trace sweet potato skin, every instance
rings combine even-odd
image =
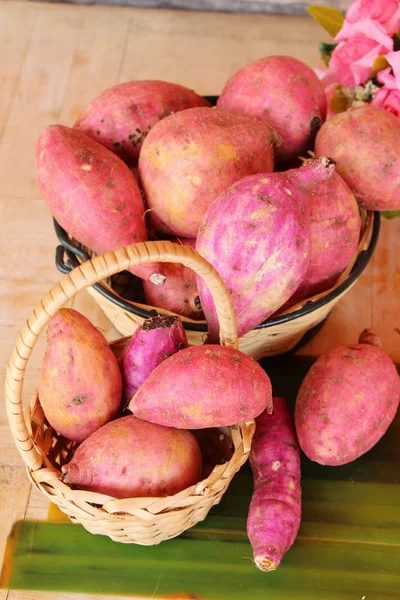
[[[167,117],[154,126],[144,141],[139,159],[139,175],[149,208],[149,213],[154,230],[189,238],[195,238],[202,217],[213,200],[230,185],[247,175],[273,171],[273,161],[275,133],[268,123],[249,116],[222,109],[201,107],[186,110]]]
[[[311,68],[301,61],[289,56],[270,56],[258,59],[244,66],[227,81],[217,103],[218,107],[234,110],[266,120],[271,124],[281,137],[281,142],[276,149],[275,156],[278,161],[285,161],[294,158],[307,150],[314,140],[315,135],[326,116],[326,99],[322,85]]]
[[[380,211],[387,210],[395,210],[400,208],[400,120],[384,108],[366,105],[334,115],[324,123],[317,135],[315,143],[315,151],[317,155],[328,153],[337,163],[337,170],[352,190],[358,202],[367,209]]]
[[[118,363],[102,333],[96,329],[86,317],[73,309],[62,308],[51,318],[48,329],[46,350],[42,365],[38,383],[39,399],[47,419],[52,427],[60,434],[73,441],[81,442],[116,415],[120,407],[122,390],[122,378]]]
[[[200,429],[210,427],[221,427],[241,423],[254,418],[264,410],[270,408],[272,403],[271,383],[267,374],[255,360],[241,352],[232,348],[214,345],[200,345],[186,348],[162,362],[148,377],[130,402],[129,409],[139,418],[162,425],[187,429]]]
[[[200,449],[196,440],[190,432],[163,427],[142,421],[130,415],[108,423],[83,442],[76,451],[70,463],[62,467],[65,483],[77,488],[109,495],[116,498],[171,496],[197,483],[200,479],[202,466]]]
[[[136,165],[143,141],[150,130],[159,120],[179,111],[199,106],[209,106],[209,102],[191,90],[178,84],[155,80],[138,80],[118,84],[103,91],[89,104],[77,120],[74,127],[79,129],[116,154],[128,164]]]
[[[370,343],[358,343],[334,348],[318,358],[307,374],[300,387],[296,401],[295,416],[296,430],[301,448],[310,459],[321,464],[335,466],[351,462],[371,449],[386,432],[396,413],[400,399],[400,379],[390,358],[382,349]]]
[[[254,477],[254,490],[250,504],[247,525],[247,531],[253,550],[255,564],[260,570],[267,571],[276,570],[283,556],[295,541],[301,521],[301,513],[300,452],[295,432],[293,418],[288,409],[284,399],[273,397],[273,414],[263,413],[256,419],[256,429],[249,458]]]
[[[193,270],[181,264],[173,263],[163,263],[163,270],[166,280],[163,286],[155,286],[149,281],[143,281],[143,288],[147,303],[151,306],[164,309],[168,311],[193,320],[200,320],[204,319],[204,315],[202,311],[197,284],[196,275]],[[197,240],[188,238],[179,238],[171,237],[169,241],[194,248]]]
[[[360,236],[361,226],[361,219],[358,204],[351,190],[339,174],[335,171],[330,179],[319,186],[317,194],[310,194],[311,249],[310,254],[310,263],[302,281],[295,293],[289,300],[286,306],[290,306],[301,300],[322,292],[332,287],[351,261],[356,251]]]
[[[158,315],[145,320],[141,326],[134,332],[125,349],[121,361],[121,368],[123,379],[123,397],[125,404],[129,401],[153,370],[164,360],[188,345],[186,334],[181,321],[179,317]]]
[[[137,183],[129,169],[117,156],[79,130],[60,125],[51,125],[40,136],[37,146],[37,176],[42,195],[58,223],[74,238],[90,249],[98,254],[131,244],[148,240],[144,216],[144,205],[142,196]],[[131,270],[140,277],[148,277],[155,272],[161,272],[158,265],[142,265]]]
[[[303,280],[309,265],[311,244],[310,223],[310,199],[318,190],[320,183],[332,176],[334,165],[328,162],[323,165],[321,161],[282,173],[263,174],[246,177],[226,190],[212,203],[201,223],[196,242],[196,250],[212,264],[225,282],[230,293],[236,316],[239,336],[244,335],[270,316],[290,298]],[[218,322],[211,294],[199,276],[197,280],[201,303],[208,325],[208,342],[218,341]]]

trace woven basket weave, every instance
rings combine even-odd
[[[310,298],[305,299],[289,309],[275,316],[238,339],[240,350],[258,360],[264,357],[276,355],[292,350],[301,340],[307,332],[311,331],[326,319],[333,308],[355,283],[372,254],[379,232],[379,214],[361,209],[362,227],[359,244],[350,263],[332,288]],[[124,336],[130,336],[144,320],[156,312],[168,315],[175,314],[161,308],[130,301],[118,294],[109,279],[101,282],[101,286],[91,287],[87,290],[117,330]],[[182,317],[190,345],[203,344],[206,337],[206,323]],[[85,260],[85,250],[82,254],[79,246],[68,238],[67,234],[55,223],[57,234],[64,248],[69,248],[69,257],[73,259],[74,264]],[[63,270],[65,263],[59,258],[55,260],[59,269]]]
[[[149,242],[137,244],[98,256],[76,268],[60,280],[34,309],[19,334],[7,368],[6,385],[6,407],[11,430],[18,449],[27,467],[28,475],[33,485],[53,502],[75,522],[80,523],[91,533],[105,535],[118,542],[152,545],[176,536],[205,518],[211,507],[220,501],[234,475],[248,457],[255,426],[253,420],[229,428],[234,448],[230,461],[214,468],[208,478],[173,496],[154,498],[117,499],[96,493],[72,489],[60,480],[61,466],[70,460],[76,445],[56,433],[48,424],[36,393],[27,408],[23,410],[22,389],[26,367],[37,338],[53,315],[69,300],[82,290],[122,270],[150,262],[162,262],[181,263],[191,268],[205,280],[214,300],[219,320],[221,344],[238,348],[236,322],[229,294],[223,282],[211,265],[190,248],[167,242]]]

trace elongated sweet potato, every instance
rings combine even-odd
[[[197,441],[190,432],[163,427],[146,422],[129,415],[107,424],[93,434],[79,446],[70,462],[62,467],[63,481],[75,488],[106,494],[117,498],[171,496],[197,483],[201,476],[201,454]]]
[[[162,425],[187,429],[200,429],[210,427],[221,427],[241,423],[254,418],[264,410],[270,408],[272,403],[271,385],[268,375],[254,359],[235,349],[223,346],[201,345],[186,348],[162,362],[147,378],[129,404],[129,409],[139,418]]]
[[[176,316],[164,316],[158,315],[145,320],[142,325],[134,333],[125,349],[121,362],[121,367],[123,378],[123,398],[125,402],[129,401],[153,370],[164,360],[188,345],[186,334],[180,318]]]
[[[254,490],[250,504],[247,525],[247,532],[253,548],[254,562],[259,569],[265,571],[276,570],[283,556],[294,543],[300,525],[301,515],[300,452],[295,433],[293,419],[288,410],[284,399],[273,397],[273,414],[262,413],[256,420],[256,429],[249,458],[254,477]]]
[[[40,190],[52,213],[58,222],[71,236],[96,253],[101,253],[134,243],[147,240],[143,199],[137,183],[129,169],[116,155],[80,131],[60,125],[51,125],[43,132],[39,139],[37,147],[37,173]],[[153,283],[161,284],[165,281],[160,265],[141,265],[132,269],[133,273],[143,278],[150,278]]]
[[[122,378],[118,363],[102,333],[96,329],[86,317],[73,309],[62,308],[51,319],[48,327],[46,352],[42,364],[38,385],[39,399],[47,419],[52,427],[59,433],[71,440],[81,442],[116,415],[120,407],[122,390]]]
[[[109,88],[100,93],[87,107],[77,120],[74,126],[84,132],[119,156],[128,164],[136,164],[143,141],[150,130],[158,121],[171,114],[187,109],[200,106],[209,106],[209,102],[191,90],[178,84],[155,80],[137,80],[122,83]]]
[[[361,334],[359,343],[336,347],[318,358],[307,374],[299,390],[296,402],[295,416],[296,430],[301,448],[310,459],[321,464],[335,466],[351,462],[372,448],[384,434],[395,416],[400,400],[400,380],[395,367],[389,356],[384,352],[378,339],[367,329]]]
[[[339,277],[349,264],[354,255],[359,241],[361,228],[361,219],[358,204],[349,187],[338,173],[334,172],[329,180],[320,184],[317,194],[310,194],[311,249],[310,254],[310,263],[306,273],[300,285],[285,306],[290,306],[301,300],[322,292],[333,286]]]
[[[226,190],[210,206],[200,226],[195,249],[212,264],[225,282],[230,292],[237,320],[239,336],[243,335],[261,323],[290,298],[302,281],[309,266],[311,241],[310,228],[310,199],[318,194],[318,186],[333,175],[334,163],[325,158],[299,168],[281,173],[255,175],[244,178]],[[198,288],[202,306],[208,325],[208,341],[216,342],[218,338],[218,322],[212,298],[202,279],[198,277]]]
[[[253,117],[218,108],[200,108],[185,110],[165,118],[154,126],[144,141],[139,159],[139,175],[146,197],[152,224],[157,231],[195,239],[200,221],[212,201],[231,184],[249,174],[269,172],[273,170],[273,157],[276,134],[269,124]]]

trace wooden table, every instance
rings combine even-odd
[[[105,6],[84,6],[3,1],[0,5],[0,131],[0,188],[1,322],[1,368],[3,373],[17,332],[32,308],[59,277],[54,264],[55,237],[49,212],[40,196],[35,177],[35,147],[38,136],[46,126],[52,123],[72,124],[86,104],[101,90],[116,83],[132,79],[158,78],[186,85],[203,94],[217,94],[228,76],[251,60],[269,54],[287,54],[295,56],[314,66],[319,64],[317,42],[325,37],[322,31],[311,19],[277,16],[198,13]],[[400,317],[398,311],[400,283],[400,221],[383,221],[379,244],[371,263],[357,284],[334,310],[329,320],[316,338],[302,350],[302,354],[317,355],[338,343],[355,341],[363,327],[371,326],[380,335],[385,347],[395,361],[400,362]],[[23,465],[10,434],[3,401],[0,407],[0,557],[3,556],[6,538],[14,521],[21,518],[46,519],[48,506],[46,499],[30,488]],[[118,336],[86,292],[74,300],[74,306],[86,314],[112,338]],[[25,392],[27,398],[36,385],[43,348],[42,339],[28,367]],[[17,600],[37,598],[37,594],[0,591],[0,600]],[[83,596],[40,594],[47,600],[65,600]]]

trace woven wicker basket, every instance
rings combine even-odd
[[[31,313],[19,335],[7,369],[6,384],[6,404],[9,421],[14,440],[27,467],[28,475],[33,485],[53,502],[75,522],[80,523],[91,533],[106,535],[118,542],[152,545],[176,536],[205,518],[211,507],[220,501],[234,475],[247,459],[255,426],[252,421],[228,428],[235,449],[230,461],[216,467],[207,479],[173,496],[158,498],[117,499],[96,493],[72,489],[60,480],[61,466],[70,460],[76,445],[56,433],[48,424],[36,393],[27,409],[23,410],[22,389],[27,362],[37,339],[51,317],[70,299],[82,290],[122,270],[149,262],[170,262],[181,263],[193,269],[203,277],[213,296],[219,319],[221,344],[233,347],[238,346],[236,323],[229,294],[223,282],[211,265],[190,248],[167,242],[148,242],[134,245],[98,256],[76,268],[61,279]]]
[[[297,346],[305,335],[317,330],[318,326],[327,318],[331,310],[356,282],[371,257],[378,238],[380,221],[379,213],[367,212],[361,209],[362,227],[359,244],[351,262],[332,288],[320,294],[304,300],[282,313],[274,316],[243,336],[239,340],[239,349],[257,360],[267,356],[277,355],[291,350]],[[113,282],[109,279],[93,287],[89,287],[88,291],[120,334],[129,337],[144,320],[155,313],[166,314],[174,314],[161,308],[127,300],[122,293],[118,293]],[[65,272],[72,266],[89,259],[89,254],[76,243],[55,223],[56,232],[61,245],[57,248],[56,263],[60,271]],[[204,344],[207,329],[205,321],[195,321],[182,317],[190,344]],[[64,255],[65,251],[68,257],[66,262]],[[130,274],[126,274],[129,282],[129,281]]]

